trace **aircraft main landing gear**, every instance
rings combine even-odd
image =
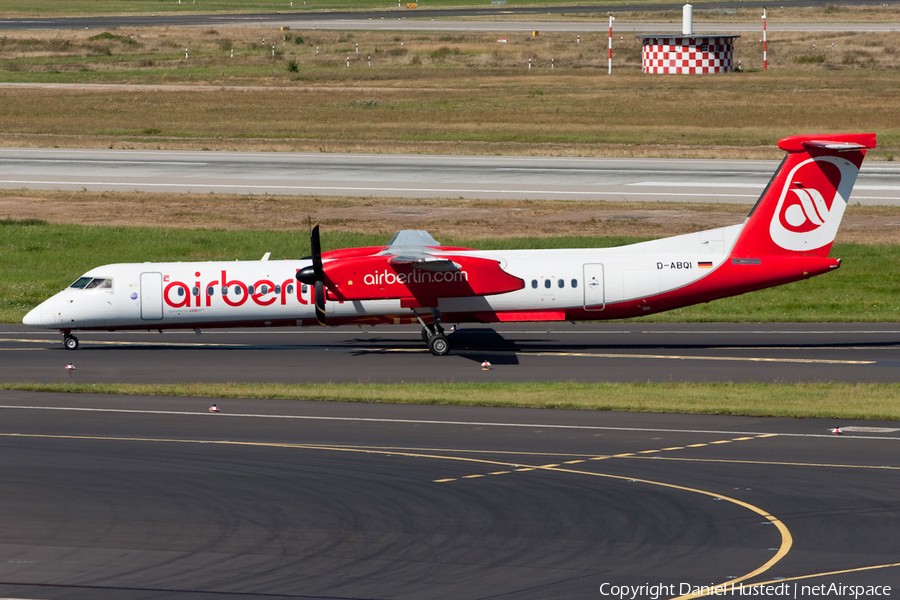
[[[433,337],[434,333],[432,330],[432,328],[424,324],[421,333],[423,341],[427,343],[431,337]],[[437,328],[437,334],[444,334],[444,329],[438,325]]]
[[[438,333],[430,338],[428,341],[428,348],[431,353],[436,356],[442,356],[448,354],[450,350],[450,345],[449,341],[445,335]]]
[[[65,333],[63,339],[63,344],[66,349],[71,350],[76,350],[79,346],[79,342],[77,338],[69,333]]]

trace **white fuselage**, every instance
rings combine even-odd
[[[315,323],[314,291],[296,280],[297,271],[310,265],[310,260],[265,260],[222,262],[125,263],[102,266],[89,271],[78,281],[106,280],[103,287],[69,287],[32,310],[23,320],[25,324],[64,330],[87,329],[143,329],[223,327],[237,325],[303,325]],[[686,286],[715,270],[726,259],[742,225],[723,228],[613,248],[593,249],[482,251],[447,251],[448,255],[470,255],[498,261],[504,271],[525,281],[522,289],[497,295],[438,298],[440,313],[455,315],[478,313],[517,313],[587,309],[590,318],[602,319],[606,305],[647,298]],[[339,302],[335,300],[326,301],[326,314],[337,322],[364,322],[368,319],[393,317],[393,323],[412,316],[412,309],[402,308],[400,299]]]

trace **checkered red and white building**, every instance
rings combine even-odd
[[[700,74],[733,72],[734,39],[741,36],[733,35],[709,34],[699,37],[678,36],[671,34],[651,34],[635,36],[642,39],[642,72],[653,74]]]

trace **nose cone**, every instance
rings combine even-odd
[[[26,314],[22,321],[24,325],[35,326],[40,326],[40,307],[36,307]]]
[[[33,309],[25,315],[22,321],[25,325],[41,327],[53,326],[52,320],[55,313],[55,299],[49,299]]]

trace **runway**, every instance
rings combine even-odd
[[[676,598],[698,586],[733,585],[730,597],[784,587],[776,598],[816,598],[801,586],[838,585],[880,591],[900,585],[899,429],[895,423],[867,423],[836,437],[828,432],[834,424],[816,419],[765,419],[711,416],[227,400],[219,401],[220,414],[207,413],[208,400],[0,392],[1,522],[0,596],[20,598],[91,599],[308,598],[402,600],[493,598],[529,600],[606,598],[631,585],[636,598]]]
[[[230,26],[270,27],[289,26],[294,29],[449,31],[548,31],[591,32],[604,31],[609,13],[680,11],[682,4],[662,3],[631,5],[627,3],[618,5],[602,4],[588,6],[583,5],[533,7],[501,6],[486,8],[404,10],[391,7],[384,10],[307,12],[290,10],[265,14],[167,14],[71,17],[12,18],[0,20],[0,29],[92,29],[118,27],[183,26],[189,27]],[[769,31],[851,31],[855,32],[896,31],[900,23],[781,23],[775,18],[768,25]],[[614,27],[619,32],[681,32],[680,23],[626,22],[619,20]],[[763,0],[707,2],[697,6],[698,10],[763,9],[767,3]],[[694,23],[697,32],[716,31],[717,26],[732,31],[759,32],[759,22],[712,25]],[[539,21],[543,15],[595,15],[594,21]],[[882,0],[841,0],[839,6],[887,6],[896,3]],[[816,7],[822,4],[816,0],[791,0],[790,5],[796,7]],[[531,15],[535,20],[509,20]]]
[[[0,188],[107,191],[214,192],[245,194],[338,195],[390,197],[424,197],[634,201],[662,201],[754,204],[779,164],[775,161],[739,160],[640,159],[329,154],[40,149],[30,148],[1,148],[0,153]],[[872,161],[863,164],[850,202],[865,205],[900,205],[900,164]]]
[[[505,324],[492,326],[466,326],[450,336],[452,354],[434,358],[425,347],[418,327],[401,326],[245,330],[203,330],[200,336],[189,332],[75,332],[82,344],[78,351],[63,350],[59,333],[10,324],[0,327],[1,382],[158,383],[225,382],[275,382],[299,384],[325,382],[416,382],[505,381],[664,382],[668,381],[801,382],[900,382],[900,324],[867,323],[863,324],[668,324],[631,322],[575,324]],[[480,364],[487,359],[495,368],[482,372]],[[72,374],[63,369],[70,360],[77,366]]]
[[[608,30],[608,15],[600,13],[595,21],[466,21],[422,20],[415,18],[389,16],[383,20],[363,20],[341,19],[309,21],[303,18],[297,19],[285,15],[280,22],[296,30],[319,29],[324,30],[375,31],[415,31],[529,33],[536,30],[542,33],[560,32],[605,34]],[[895,32],[900,30],[900,23],[852,23],[780,22],[774,20],[766,25],[769,33],[792,32],[853,32],[858,33]],[[667,33],[682,34],[682,22],[616,21],[613,25],[614,34],[653,33]],[[694,21],[693,32],[699,34],[761,34],[761,25],[755,21],[739,23],[703,23]],[[259,27],[258,23],[249,21],[240,24]]]

